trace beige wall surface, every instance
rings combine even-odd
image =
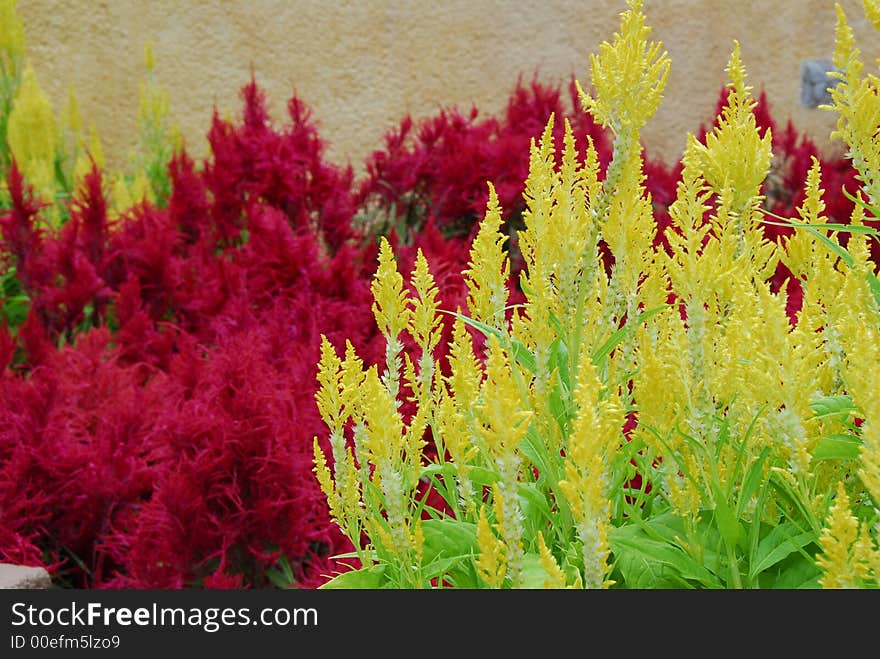
[[[145,42],[153,43],[158,79],[169,95],[171,113],[192,152],[204,156],[210,118],[215,105],[223,114],[240,112],[239,89],[249,80],[251,67],[267,95],[273,117],[283,121],[285,103],[294,92],[312,108],[332,160],[360,168],[366,155],[382,145],[382,135],[408,113],[416,117],[432,114],[441,106],[477,107],[486,115],[502,110],[520,72],[554,84],[575,75],[586,88],[589,84],[589,55],[617,31],[624,0],[437,0],[214,0],[18,0],[29,56],[39,81],[60,112],[72,84],[85,120],[98,128],[110,166],[120,164],[134,139]],[[774,117],[812,135],[826,153],[835,148],[827,139],[836,119],[832,113],[801,106],[800,62],[833,56],[836,16],[833,0],[645,0],[644,7],[653,40],[661,40],[673,63],[662,106],[642,134],[650,151],[668,161],[680,157],[687,134],[712,116],[734,40],[739,40],[749,82],[757,92],[766,89]],[[859,0],[840,0],[869,70],[876,71],[879,38],[865,18]]]

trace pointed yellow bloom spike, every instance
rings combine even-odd
[[[145,67],[147,71],[151,71],[155,68],[156,62],[151,41],[146,41],[144,49],[144,59]]]
[[[820,538],[821,553],[817,558],[817,564],[824,571],[819,583],[825,589],[858,588],[867,574],[867,566],[860,557],[864,552],[865,536],[860,534],[858,521],[850,510],[850,501],[842,482],[838,482],[836,500],[830,512],[828,520]]]
[[[45,201],[53,200],[55,188],[54,164],[59,144],[59,132],[57,123],[48,97],[39,84],[32,67],[29,63],[24,70],[21,83],[14,99],[8,120],[7,141],[12,155],[15,159],[24,177]]]
[[[485,216],[470,250],[470,261],[467,268],[463,273],[469,291],[468,300],[468,307],[472,318],[500,329],[504,327],[504,310],[508,297],[506,284],[509,273],[509,265],[503,246],[506,238],[500,231],[502,224],[501,210],[495,189],[490,181],[489,185],[489,196]]]
[[[605,42],[600,45],[600,54],[591,56],[592,81],[596,91],[595,97],[588,95],[577,85],[584,110],[592,114],[600,124],[617,134],[625,122],[630,122],[630,126],[637,131],[652,117],[658,108],[670,69],[670,61],[660,42],[648,43],[647,37],[651,30],[645,23],[641,0],[628,0],[629,9],[621,14],[621,32],[615,34],[613,44]]]
[[[380,330],[388,338],[396,339],[399,335],[408,325],[409,312],[402,274],[398,272],[395,258],[391,247],[384,235],[381,239],[378,260],[379,264],[372,283],[371,288],[374,297],[373,312]]]
[[[0,0],[0,70],[11,73],[7,66],[25,55],[25,42],[23,26],[17,11],[17,0]]]
[[[876,0],[862,0],[865,13],[867,17],[871,22],[876,30],[880,31],[880,1]]]

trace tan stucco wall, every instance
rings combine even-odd
[[[170,95],[171,112],[192,151],[201,156],[214,104],[224,113],[239,111],[239,89],[249,78],[251,65],[268,96],[274,117],[282,119],[285,104],[294,90],[313,109],[334,160],[359,165],[370,151],[381,146],[383,134],[408,112],[417,117],[432,113],[441,105],[478,106],[484,114],[500,111],[520,72],[553,82],[567,79],[572,71],[585,86],[589,83],[589,55],[618,29],[624,2],[592,0],[441,0],[437,2],[406,0],[219,0],[212,2],[166,0],[18,0],[29,54],[40,82],[59,111],[72,84],[87,122],[96,123],[110,164],[120,163],[134,137],[145,41],[153,42],[158,79]],[[830,58],[834,49],[835,10],[833,0],[646,0],[645,7],[652,38],[662,41],[673,62],[663,105],[642,135],[648,148],[670,161],[681,153],[687,131],[695,131],[714,109],[734,39],[738,39],[752,86],[767,89],[775,118],[790,119],[827,149],[835,116],[826,111],[803,108],[800,103],[800,64],[803,59]],[[871,71],[880,52],[877,34],[863,16],[860,0],[840,0]]]

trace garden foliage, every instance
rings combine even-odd
[[[363,178],[328,161],[311,110],[294,95],[283,124],[274,123],[254,79],[242,89],[243,110],[238,120],[211,119],[208,156],[197,162],[174,134],[148,45],[137,145],[125,174],[105,171],[97,137],[85,138],[73,95],[59,125],[27,64],[14,2],[0,2],[0,122],[3,130],[0,253],[0,561],[46,566],[61,585],[98,588],[391,587],[768,587],[876,585],[878,466],[876,352],[878,324],[876,146],[866,127],[877,124],[876,80],[867,78],[841,12],[836,63],[844,73],[833,100],[848,158],[821,157],[815,144],[789,125],[778,131],[763,97],[753,100],[736,45],[714,123],[695,132],[681,161],[668,165],[643,151],[638,132],[658,107],[670,63],[659,44],[650,43],[640,2],[630,2],[618,33],[592,60],[592,90],[519,81],[499,118],[445,108],[432,118],[405,118],[367,162]]]
[[[531,147],[519,248],[525,264],[518,281],[526,301],[509,305],[505,280],[510,269],[498,198],[493,188],[464,273],[469,292],[467,308],[452,310],[439,306],[429,259],[419,256],[407,290],[389,244],[383,241],[373,285],[374,315],[387,344],[384,364],[368,366],[351,347],[342,353],[323,342],[317,402],[330,432],[330,452],[315,442],[316,471],[337,524],[353,540],[362,569],[341,574],[328,587],[630,587],[867,587],[880,585],[877,373],[880,288],[868,243],[879,235],[865,221],[877,219],[880,163],[876,134],[880,109],[876,77],[864,77],[852,34],[839,8],[835,64],[843,72],[832,94],[841,139],[855,170],[850,224],[828,221],[820,160],[811,158],[795,220],[779,220],[790,232],[780,241],[768,237],[767,181],[773,158],[773,131],[759,126],[738,43],[727,64],[728,90],[714,126],[699,139],[690,134],[669,212],[664,245],[655,244],[655,209],[646,187],[639,132],[658,108],[670,63],[660,43],[650,42],[640,1],[631,0],[615,38],[591,58],[591,93],[576,85],[583,109],[612,134],[612,158],[603,172],[593,143],[580,155],[569,121],[560,146],[554,141],[555,116]],[[435,358],[439,323],[452,312],[456,322],[446,375]],[[771,285],[781,263],[800,290],[798,310],[789,309],[787,288]],[[444,505],[434,506],[418,489],[426,477]],[[851,233],[846,250],[830,236],[843,230]],[[423,459],[427,435],[438,447],[431,460]],[[602,241],[613,259],[608,267],[599,267]],[[403,414],[400,391],[416,408]],[[405,334],[416,343],[415,352],[402,349]],[[484,350],[475,349],[473,333],[485,338]]]

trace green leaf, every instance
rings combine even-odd
[[[762,572],[778,564],[792,554],[800,551],[802,548],[817,540],[813,532],[804,532],[792,523],[782,523],[772,529],[760,542],[749,570],[749,576],[753,579]]]
[[[790,566],[786,566],[780,573],[770,584],[768,588],[792,590],[793,589],[821,589],[819,582],[822,575],[820,568],[816,565],[814,561],[806,559],[802,556],[797,556],[796,559]]]
[[[502,346],[510,350],[511,354],[515,361],[532,373],[536,372],[536,364],[534,356],[525,345],[518,341],[511,338],[505,333],[496,328],[484,323],[468,317],[463,314],[456,312],[451,312],[444,310],[440,310],[441,312],[448,313],[458,318],[467,324],[482,332],[486,337],[494,336],[498,339]]]
[[[612,333],[606,341],[592,356],[593,364],[597,366],[621,343],[628,333],[632,332],[638,325],[659,313],[671,307],[671,305],[664,305],[641,313],[631,322],[627,322],[624,326]]]
[[[555,312],[551,311],[549,313],[549,321],[552,326],[556,332],[557,336],[562,337],[565,333],[564,328],[559,318]],[[519,306],[525,307],[528,305],[511,305],[506,308],[511,308]]]
[[[291,566],[286,557],[282,556],[277,562],[275,567],[266,570],[266,575],[272,583],[278,588],[285,589],[290,588],[295,581],[295,576]]]
[[[467,471],[468,477],[474,484],[481,486],[491,486],[500,479],[498,472],[479,466],[469,466]]]
[[[391,587],[385,575],[386,565],[374,565],[369,567],[351,571],[340,574],[319,587],[319,589],[378,589]]]
[[[531,464],[537,469],[539,474],[549,474],[551,470],[545,458],[547,450],[544,441],[532,425],[528,428],[525,436],[519,447],[520,452],[527,457]],[[496,480],[499,478],[496,473]]]
[[[786,218],[765,210],[764,213],[782,221],[780,222],[770,222],[765,220],[766,223],[792,227],[792,228],[805,230],[815,237],[833,252],[851,268],[854,266],[854,259],[841,245],[827,236],[821,233],[819,229],[825,230],[840,231],[846,230],[855,233],[850,225],[846,225],[824,224],[814,225],[796,221],[790,218]]]
[[[797,510],[796,514],[807,520],[812,520],[812,513],[810,508],[810,504],[803,500],[801,495],[786,478],[774,473],[770,476],[769,483],[775,492],[780,495],[782,500],[786,501]]]
[[[858,437],[844,434],[834,434],[822,437],[817,444],[813,452],[812,461],[831,460],[847,460],[856,459],[860,456],[861,442]]]
[[[519,504],[524,516],[528,527],[528,531],[530,535],[534,535],[545,526],[544,522],[553,522],[552,515],[547,499],[535,483],[525,482],[521,482],[518,486],[518,494]]]
[[[551,356],[550,369],[556,368],[562,385],[568,390],[573,389],[572,385],[569,364],[570,355],[567,347],[565,343],[561,338],[557,338],[550,346]]]
[[[550,413],[563,433],[566,434],[566,427],[567,423],[570,418],[569,413],[569,407],[567,399],[564,395],[561,383],[557,383],[551,390],[548,403]]]
[[[865,225],[838,224],[834,223],[825,223],[818,225],[811,225],[825,230],[829,230],[844,233],[878,236],[880,233],[875,228]]]
[[[845,186],[840,186],[843,193],[848,199],[871,213],[874,218],[880,219],[880,208],[872,205],[866,202],[857,195],[853,195],[847,190]]]
[[[27,318],[30,307],[30,298],[26,295],[15,295],[3,301],[2,305],[4,314],[10,327],[17,327],[23,324]]]
[[[733,547],[738,544],[742,535],[742,528],[738,519],[731,508],[725,494],[721,490],[717,482],[712,482],[712,490],[715,503],[714,518],[720,533],[725,542],[729,547]]]
[[[432,462],[422,467],[420,473],[420,477],[431,477],[437,475],[441,475],[450,478],[454,477],[456,473],[455,465],[450,462],[439,463]]]
[[[759,486],[763,477],[763,466],[770,452],[770,448],[766,447],[755,461],[753,461],[744,480],[737,504],[737,515],[741,515]]]
[[[426,520],[422,520],[422,531],[424,538],[422,553],[423,576],[427,579],[443,577],[457,588],[478,588],[478,580],[473,568],[472,558],[476,553],[476,524],[450,518]]]
[[[597,351],[592,356],[592,360],[594,365],[598,366],[614,349],[622,341],[629,331],[628,325],[625,326],[615,331]]]
[[[510,342],[511,353],[515,361],[532,373],[536,372],[537,368],[534,356],[525,345],[518,341],[511,339]]]
[[[442,559],[438,559],[428,564],[422,564],[422,577],[426,580],[443,577],[447,575],[457,567],[459,563],[469,562],[472,555],[466,555],[453,556]]]
[[[838,243],[827,236],[823,234],[811,225],[803,225],[804,228],[821,242],[840,258],[845,263],[852,269],[855,263],[854,259],[848,251]]]
[[[472,523],[449,518],[442,519],[431,519],[422,521],[422,531],[424,538],[422,553],[424,565],[428,565],[441,558],[468,556],[474,553],[476,545],[476,525]]]
[[[805,229],[810,228],[833,231],[843,233],[858,234],[874,236],[880,236],[880,232],[875,228],[865,225],[856,225],[837,223],[832,223],[810,224],[794,220],[790,218],[783,218],[780,216],[767,213],[783,220],[776,222],[765,220],[763,222],[770,225],[791,227],[796,229],[799,228]]]
[[[536,553],[526,553],[523,558],[523,566],[520,578],[519,589],[544,589],[546,581],[549,579],[549,575],[543,566],[540,561],[540,556]]]
[[[611,529],[609,533],[609,543],[615,558],[615,568],[619,570],[624,580],[623,586],[627,588],[642,589],[694,588],[694,582],[710,588],[719,588],[723,586],[715,576],[702,565],[698,564],[679,547],[668,542],[650,538],[646,533],[636,526],[625,526]]]
[[[869,287],[878,305],[880,305],[880,280],[877,276],[868,271],[867,276]]]
[[[818,398],[809,404],[815,413],[815,418],[821,418],[838,415],[848,416],[858,410],[850,397],[845,394],[840,396],[831,396]]]

